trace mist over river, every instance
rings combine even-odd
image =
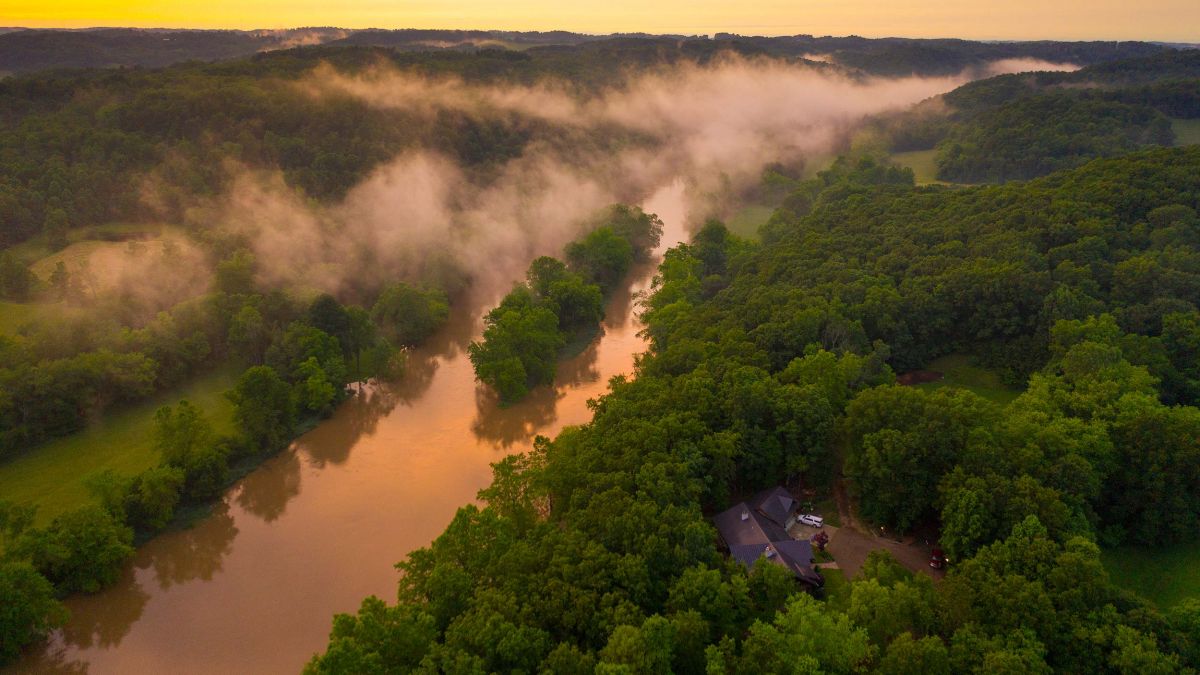
[[[554,388],[540,387],[521,403],[502,410],[476,382],[465,348],[482,331],[482,316],[498,297],[457,308],[446,328],[410,355],[407,375],[396,384],[367,387],[342,405],[334,415],[232,487],[210,515],[190,529],[158,535],[139,550],[118,584],[96,595],[69,598],[70,621],[42,651],[17,664],[14,672],[163,673],[295,673],[325,645],[334,613],[355,611],[363,598],[371,594],[392,601],[398,574],[393,565],[440,534],[456,512],[490,482],[490,465],[508,453],[528,450],[537,434],[552,436],[565,426],[589,421],[588,399],[604,394],[611,376],[633,373],[634,356],[646,348],[636,315],[636,294],[648,288],[657,262],[637,266],[607,304],[602,334],[577,355],[560,363]],[[677,181],[653,194],[642,206],[662,218],[666,226],[659,252],[685,239],[684,185]]]

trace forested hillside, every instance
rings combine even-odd
[[[1095,65],[1074,72],[1010,74],[970,83],[943,96],[950,109],[947,115],[912,113],[890,131],[891,146],[900,151],[937,147],[937,177],[945,181],[974,183],[1033,178],[1080,165],[1097,157],[1115,156],[1144,147],[1172,145],[1175,139],[1170,118],[1200,119],[1200,50],[1174,50],[1156,55]]]
[[[595,334],[608,295],[657,244],[663,221],[631,205],[664,186],[679,185],[696,212],[774,211],[752,242],[712,218],[665,256],[641,310],[651,350],[592,407],[593,420],[495,464],[494,480],[433,545],[404,560],[397,605],[370,598],[357,616],[337,616],[327,652],[312,659],[312,672],[965,672],[1167,672],[1200,667],[1200,600],[1162,611],[1119,587],[1099,564],[1099,546],[1194,541],[1200,516],[1200,147],[1172,149],[1174,121],[1200,119],[1200,54],[1146,43],[983,43],[951,40],[618,36],[485,31],[16,32],[0,39],[24,55],[14,71],[83,64],[103,68],[33,72],[0,79],[0,470],[117,412],[173,395],[214,371],[229,371],[227,430],[177,396],[141,422],[155,461],[135,471],[72,476],[87,501],[46,511],[0,499],[0,663],[63,622],[59,598],[112,585],[138,544],[205,508],[238,477],[336,409],[353,382],[399,373],[409,349],[434,335],[466,295],[506,289],[528,264],[527,276],[485,317],[482,337],[461,342],[478,378],[508,403],[553,380],[557,358]],[[870,528],[938,533],[955,566],[940,585],[873,554],[861,578],[812,598],[776,565],[745,570],[719,553],[710,515],[761,488],[780,484],[845,495]],[[874,125],[890,149],[936,149],[942,180],[1004,185],[915,187],[913,173],[857,147],[860,121],[988,73],[997,60],[1023,58],[1091,65],[1078,71],[987,78]],[[1004,406],[959,389],[898,386],[897,377],[948,356],[968,360],[1014,390]]]
[[[52,242],[63,242],[70,228],[113,220],[178,219],[195,198],[218,193],[231,177],[224,162],[233,161],[251,167],[280,169],[289,183],[318,199],[338,198],[369,171],[401,150],[426,144],[472,166],[514,157],[539,131],[551,136],[555,131],[503,116],[472,116],[450,112],[428,119],[401,111],[380,109],[348,96],[313,97],[295,82],[324,61],[350,72],[389,61],[418,72],[509,77],[546,75],[547,67],[513,52],[497,51],[468,56],[455,53],[406,55],[382,50],[341,48],[328,50],[297,50],[268,54],[254,60],[214,65],[184,65],[162,71],[86,71],[0,80],[0,245],[6,246],[42,233]],[[161,197],[152,209],[143,200],[148,180]]]
[[[396,151],[432,139],[434,148],[470,165],[485,165],[514,157],[533,141],[560,139],[566,131],[510,115],[446,111],[432,119],[393,109],[382,109],[350,96],[315,97],[296,83],[324,61],[349,74],[384,63],[421,75],[456,75],[474,81],[531,83],[550,77],[569,79],[576,87],[593,90],[619,83],[630,71],[683,62],[704,63],[724,53],[795,58],[817,48],[858,49],[874,54],[887,45],[873,41],[829,44],[794,41],[638,39],[622,38],[524,50],[410,51],[356,45],[396,42],[368,32],[355,34],[325,47],[271,51],[246,60],[214,64],[194,63],[161,70],[65,71],[0,80],[0,245],[5,247],[43,233],[51,242],[62,242],[66,229],[113,220],[180,219],[190,197],[215,194],[226,186],[225,162],[281,170],[290,184],[321,200],[335,199]],[[946,177],[965,180],[1030,176],[1073,163],[1073,156],[1089,157],[1170,139],[1159,118],[1143,105],[1105,101],[1098,112],[1071,109],[1071,119],[1100,117],[1105,130],[1083,148],[1067,150],[1055,145],[1032,155],[1068,156],[1066,160],[998,173],[985,167],[942,169]],[[952,46],[959,59],[934,59],[943,66],[935,70],[914,64],[910,74],[958,74],[964,67],[1017,56],[1072,59],[1089,62],[1162,50],[1133,42],[1119,48],[1079,43],[1022,43],[1001,48],[957,41]],[[1025,139],[1002,136],[988,144],[974,141],[972,133],[991,137],[995,124],[1009,125],[1020,134],[1031,116],[1046,118],[1047,110],[1025,106],[980,117],[944,142],[946,158],[982,156],[998,161],[1017,146],[1030,148]],[[18,32],[0,36],[0,41],[106,39],[125,35],[101,33]],[[214,33],[211,44],[252,39],[241,33]],[[164,43],[183,45],[209,34],[189,31]],[[532,44],[565,37],[554,34],[520,34]],[[437,35],[402,33],[403,40],[433,40]],[[877,71],[846,56],[848,67]],[[157,195],[153,209],[145,202],[150,185]],[[1185,110],[1166,113],[1191,117],[1194,101]],[[1055,136],[1067,119],[1041,134]],[[1182,94],[1189,102],[1195,97],[1194,89]]]
[[[1200,517],[1200,412],[1196,408],[1195,347],[1200,336],[1196,210],[1200,203],[1200,149],[1152,151],[1094,163],[1032,183],[960,190],[913,188],[909,173],[866,161],[844,161],[798,189],[768,225],[761,246],[739,241],[715,221],[666,256],[644,312],[654,349],[594,407],[594,420],[498,464],[481,506],[465,506],[438,541],[404,560],[397,604],[369,598],[358,614],[336,617],[328,651],[309,664],[312,672],[860,672],[1174,672],[1199,665],[1195,627],[1200,604],[1190,600],[1164,614],[1121,588],[1100,566],[1097,543],[1127,537],[1153,542],[1194,537]],[[841,467],[868,520],[901,529],[935,521],[956,565],[937,586],[875,555],[848,589],[821,602],[798,590],[789,572],[767,563],[747,572],[721,555],[707,515],[758,488],[796,477],[806,486],[828,485]],[[1025,393],[1005,409],[960,389],[930,392],[894,385],[894,375],[950,350],[970,350],[1028,385]]]
[[[736,42],[755,50],[780,56],[828,55],[842,65],[876,75],[951,74],[999,59],[1030,58],[1084,65],[1163,52],[1168,48],[1145,42],[1018,42],[990,43],[962,40],[798,36],[763,37],[718,33],[712,41],[702,36],[631,34],[594,35],[557,31],[535,32],[488,30],[375,29],[357,30],[328,27],[243,31],[211,30],[151,30],[116,28],[80,30],[16,30],[0,33],[0,75],[58,68],[104,68],[118,66],[160,67],[187,61],[210,61],[250,56],[258,52],[324,44],[378,47],[407,51],[457,50],[469,53],[481,48],[570,52],[571,48],[593,42],[616,42],[627,48],[626,37],[665,48],[679,41],[729,43]],[[605,51],[614,52],[611,43]]]

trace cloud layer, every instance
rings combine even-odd
[[[359,284],[364,274],[381,274],[393,279],[428,278],[431,266],[450,266],[464,271],[482,287],[492,289],[512,283],[535,255],[556,254],[577,235],[589,215],[613,201],[638,202],[667,184],[682,180],[697,210],[713,195],[755,183],[764,166],[776,162],[793,165],[838,149],[864,117],[907,107],[962,84],[971,77],[856,78],[830,70],[776,61],[727,57],[705,66],[687,64],[631,76],[622,86],[584,95],[562,81],[531,85],[475,84],[452,78],[433,78],[382,68],[351,77],[324,65],[300,85],[312,96],[351,96],[372,105],[424,117],[450,111],[484,119],[519,119],[560,130],[578,143],[530,142],[521,155],[488,172],[473,171],[432,150],[408,147],[372,173],[338,204],[317,207],[288,187],[279,175],[245,172],[234,181],[232,190],[204,213],[248,237],[259,259],[262,281],[270,285],[313,287],[338,293]],[[992,71],[1024,70],[1049,65],[1024,62],[994,63]]]

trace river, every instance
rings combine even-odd
[[[373,594],[392,602],[398,577],[393,564],[440,535],[459,507],[470,502],[490,480],[490,464],[508,453],[528,450],[536,434],[554,436],[563,426],[584,423],[591,417],[585,402],[604,393],[611,376],[632,373],[635,355],[645,350],[633,296],[648,287],[655,264],[639,265],[608,302],[602,334],[581,353],[560,364],[555,387],[541,387],[519,404],[502,409],[477,384],[465,348],[481,331],[484,306],[456,310],[446,328],[410,356],[407,375],[397,384],[368,387],[342,405],[330,418],[230,488],[211,515],[190,529],[162,534],[139,549],[118,584],[99,594],[69,598],[70,621],[46,646],[17,665],[16,672],[55,673],[295,673],[325,645],[334,613],[355,611],[363,597]],[[665,230],[660,251],[684,239],[684,186],[678,181],[652,195],[642,206],[664,219]]]

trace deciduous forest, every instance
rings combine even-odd
[[[207,518],[242,480],[370,388],[411,384],[423,351],[462,316],[470,334],[459,345],[478,381],[467,404],[514,409],[555,385],[560,365],[611,331],[605,308],[628,301],[647,349],[588,406],[588,421],[545,436],[521,426],[532,449],[491,455],[491,479],[433,541],[396,562],[396,592],[334,616],[326,645],[306,660],[308,673],[1170,673],[1200,670],[1200,596],[1156,603],[1114,571],[1111,557],[1131,548],[1148,555],[1198,542],[1200,513],[1200,50],[1150,43],[984,42],[816,37],[759,38],[448,31],[195,32],[168,44],[158,32],[0,33],[0,157],[0,487],[0,571],[0,664],[21,663],[69,622],[68,600],[117,585],[139,545]],[[748,568],[730,556],[712,517],[762,490],[780,486],[866,540],[924,542],[951,562],[936,574],[875,546],[855,572],[821,547],[821,588],[805,587],[768,553]],[[645,204],[652,191],[677,183],[689,198],[686,242],[663,241],[665,221]],[[141,444],[50,452],[124,413]],[[645,292],[630,291],[630,274],[653,265]],[[19,492],[36,460],[45,486]],[[769,122],[809,99],[819,101],[784,123]],[[963,385],[944,364],[966,364]]]

